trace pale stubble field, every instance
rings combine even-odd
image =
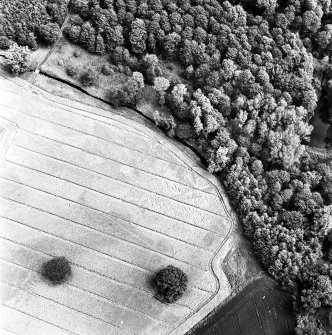
[[[116,335],[129,334],[173,334],[188,329],[231,294],[231,288],[225,275],[219,266],[227,252],[221,249],[232,231],[232,218],[223,200],[223,190],[215,179],[171,141],[146,126],[112,113],[102,116],[91,113],[91,108],[51,95],[32,86],[25,88],[22,82],[1,78],[0,122],[4,131],[1,144],[1,256],[1,300],[5,324],[1,327],[18,334],[112,334]],[[171,305],[161,304],[154,296],[151,280],[153,273],[170,264],[179,267],[189,276],[189,288],[181,300]],[[66,285],[54,287],[45,282],[39,274],[42,263],[55,256],[66,256],[72,265],[73,276]]]

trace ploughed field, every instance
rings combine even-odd
[[[207,319],[206,323],[202,326],[196,329],[191,335],[294,335],[295,319],[290,296],[282,290],[270,279],[263,278],[253,282],[249,285],[235,297],[217,311],[214,315]]]
[[[10,333],[30,335],[73,334],[84,335],[175,334],[176,328],[191,319],[200,308],[215,300],[215,307],[230,294],[230,286],[223,272],[213,268],[223,246],[231,231],[232,223],[222,198],[222,191],[215,179],[201,168],[178,147],[163,136],[142,124],[112,113],[94,113],[93,108],[61,99],[35,88],[28,89],[17,83],[0,76],[0,125],[1,129],[0,210],[0,272],[2,329]],[[151,279],[154,273],[169,264],[179,267],[188,275],[189,289],[179,301],[172,305],[163,304],[155,299]],[[73,275],[67,284],[52,286],[40,276],[41,265],[55,256],[65,256],[71,263]]]

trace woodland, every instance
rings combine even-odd
[[[245,233],[264,268],[293,296],[297,321],[296,334],[326,335],[324,316],[332,307],[332,162],[313,159],[306,149],[313,128],[310,122],[321,99],[325,99],[324,107],[332,116],[332,0],[162,0],[70,0],[68,4],[60,0],[4,0],[0,6],[0,48],[7,49],[13,42],[34,50],[40,45],[52,45],[56,39],[67,12],[71,14],[64,31],[65,38],[93,53],[109,56],[110,63],[129,76],[121,90],[108,92],[121,105],[134,106],[139,102],[144,85],[151,85],[158,94],[159,104],[171,113],[167,116],[156,112],[155,122],[169,134],[192,146],[203,158],[209,171],[218,175],[241,219]],[[182,68],[181,77],[165,78],[164,63],[176,63]]]

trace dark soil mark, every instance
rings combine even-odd
[[[292,302],[290,296],[279,288],[275,282],[267,278],[262,278],[250,284],[235,297],[207,318],[203,324],[186,335],[196,335],[293,335],[295,326],[295,317],[293,313]]]

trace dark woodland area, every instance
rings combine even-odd
[[[50,45],[54,43],[58,37],[60,31],[60,27],[66,16],[67,12],[67,5],[66,1],[58,0],[43,1],[37,0],[22,1],[18,0],[5,0],[0,3],[0,13],[2,14],[0,17],[0,47],[4,49],[9,47],[9,40],[12,40],[23,46],[27,46],[33,50],[38,49],[38,43],[43,43],[47,45]]]
[[[169,108],[172,117],[156,116],[156,121],[168,134],[188,143],[204,158],[209,171],[219,176],[242,220],[245,233],[264,267],[294,298],[294,308],[297,314],[296,334],[325,335],[323,311],[332,309],[332,162],[313,159],[306,151],[312,129],[310,122],[320,99],[325,99],[326,114],[332,113],[332,0],[231,0],[227,1],[207,0],[71,0],[68,5],[60,0],[4,0],[0,6],[0,47],[6,49],[12,41],[35,50],[41,44],[52,45],[57,38],[62,23],[68,11],[71,15],[63,33],[69,40],[93,53],[109,55],[110,61],[130,76],[122,91],[109,92],[121,105],[134,106],[139,100],[144,81],[158,92],[160,105]],[[176,62],[183,67],[182,80],[164,78],[162,62]],[[92,79],[88,77],[84,79],[88,86]]]

